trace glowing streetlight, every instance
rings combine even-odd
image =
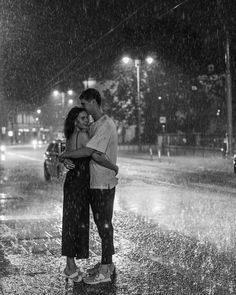
[[[69,96],[73,95],[73,89],[72,91],[71,89],[67,91],[68,95],[71,95]]]
[[[53,96],[56,97],[60,95],[60,92],[58,90],[54,90],[53,92]]]
[[[127,64],[131,61],[130,57],[126,56],[125,55],[122,59],[122,61],[126,64]]]
[[[57,91],[59,90],[54,90],[53,92],[53,96],[56,98],[60,97],[61,99],[61,103],[63,110],[65,106],[65,92],[61,91],[63,92]],[[73,90],[68,90],[67,94],[71,95],[73,94]]]
[[[41,114],[41,109],[37,109],[37,114]]]
[[[149,64],[152,64],[154,62],[154,58],[149,56],[146,58],[146,62]]]

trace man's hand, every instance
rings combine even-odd
[[[75,168],[75,164],[69,159],[64,159],[63,161],[64,165],[67,169],[71,170]]]

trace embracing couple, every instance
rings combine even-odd
[[[66,151],[60,155],[60,158],[68,169],[64,185],[63,217],[62,226],[62,255],[67,257],[67,263],[64,272],[65,276],[77,282],[83,281],[87,284],[96,284],[110,281],[115,269],[112,259],[114,253],[112,220],[115,191],[117,180],[118,167],[116,166],[117,154],[117,133],[115,124],[111,118],[102,112],[101,105],[101,97],[99,92],[94,89],[90,88],[82,92],[80,96],[81,107],[73,107],[69,112],[66,118],[64,126],[64,132],[66,139]],[[87,275],[80,270],[75,263],[75,259],[84,259],[89,257],[89,210],[90,206],[101,240],[102,250],[101,262],[97,263],[93,268],[87,270]],[[94,122],[89,126],[89,114],[93,117]]]

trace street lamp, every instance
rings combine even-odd
[[[146,59],[146,61],[149,65],[153,63],[154,61],[153,57],[148,56]]]
[[[137,132],[138,138],[139,151],[141,151],[141,114],[140,97],[140,68],[141,60],[137,59],[135,59],[135,63],[137,78],[137,97],[138,115],[138,120],[137,125],[138,123],[138,128]]]
[[[74,93],[74,91],[70,89],[66,92],[68,93],[63,92],[63,91],[61,92],[57,90],[55,90],[53,91],[53,95],[55,98],[60,97],[61,99],[62,110],[64,110],[65,104],[66,94],[70,96],[72,96]],[[70,105],[73,104],[73,100],[71,99],[69,99],[68,102]]]
[[[139,151],[141,151],[141,113],[140,94],[140,71],[141,61],[140,59],[136,59],[134,60],[136,69],[137,85],[137,109],[138,113],[137,122],[137,131],[138,141]],[[127,56],[122,57],[122,61],[126,64],[128,64],[131,60],[131,58]],[[152,64],[154,61],[155,60],[151,57],[149,55],[146,59],[146,61],[148,64]]]
[[[72,91],[71,89],[67,91],[68,95],[71,95],[69,96],[73,95],[73,89]]]

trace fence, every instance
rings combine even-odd
[[[141,147],[141,152],[150,154],[150,150],[152,154],[158,154],[172,156],[199,156],[203,157],[218,156],[222,156],[222,153],[221,148],[217,147],[213,147],[193,146],[182,146],[168,145],[170,146],[165,145],[160,147],[157,145],[153,145],[143,144]],[[134,144],[128,144],[124,145],[119,145],[118,147],[118,151],[122,152],[133,153],[138,153],[139,151],[139,146]]]
[[[175,156],[186,155],[206,157],[213,156],[222,156],[222,150],[224,139],[224,137],[206,136],[199,133],[189,134],[169,134],[157,134],[157,143],[155,144],[142,143],[141,148],[141,152],[146,153],[162,155]],[[120,144],[118,150],[124,152],[130,152],[137,153],[139,150],[139,146],[136,144]],[[233,139],[233,146],[236,141]]]

